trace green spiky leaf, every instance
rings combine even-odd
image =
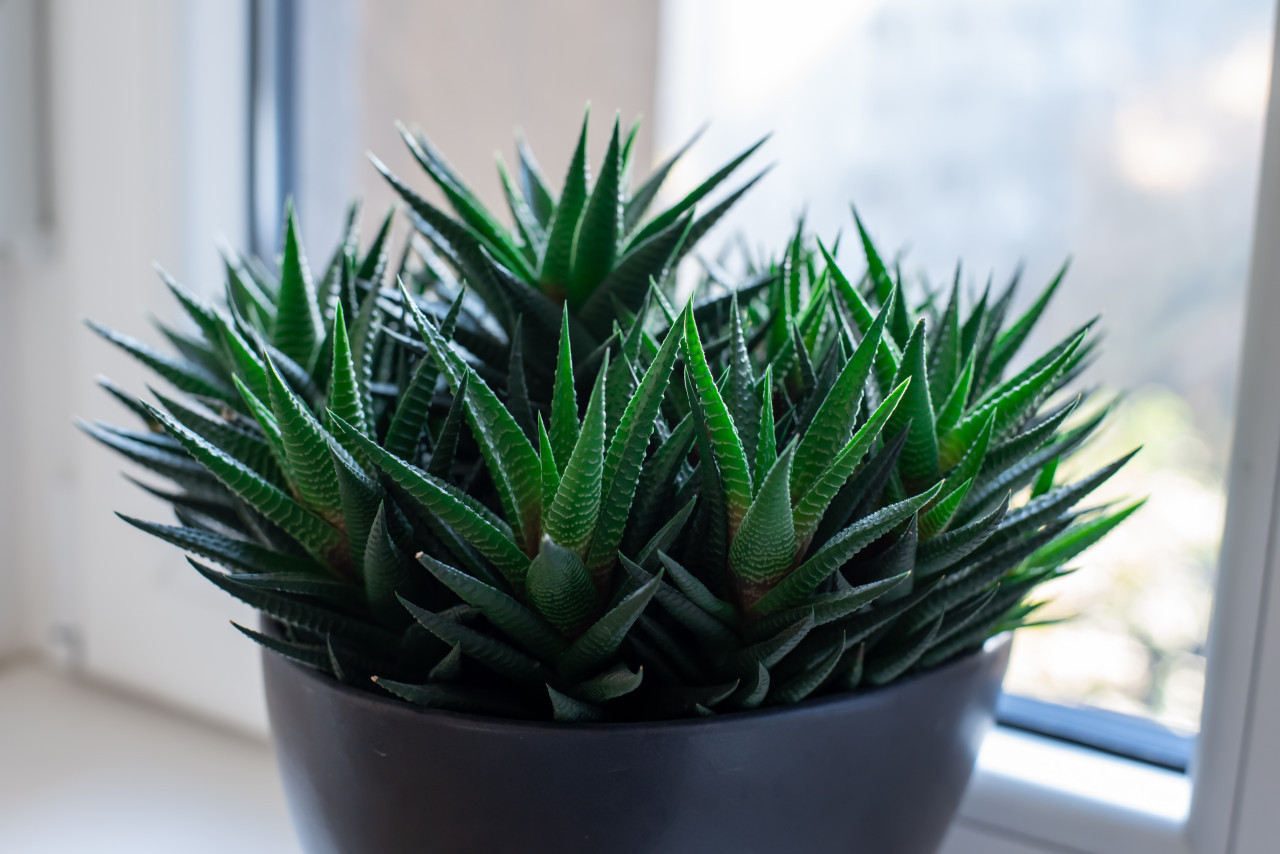
[[[561,195],[550,221],[548,241],[539,279],[545,289],[557,289],[566,294],[572,276],[573,247],[583,209],[587,201],[588,169],[586,155],[586,147],[589,112],[584,118],[579,138],[568,169]]]
[[[618,118],[615,119],[610,140],[603,165],[587,202],[574,240],[572,268],[569,283],[569,301],[571,305],[580,305],[612,269],[617,251],[622,215],[620,185],[622,166]]]
[[[199,462],[224,485],[292,537],[322,564],[330,565],[343,553],[345,544],[338,531],[250,469],[178,423],[158,409],[150,408],[151,413],[194,459]]]
[[[795,551],[795,534],[790,506],[790,482],[794,446],[788,446],[771,469],[732,539],[729,551],[730,572],[743,588],[749,602],[757,598],[783,575],[791,566]]]
[[[473,502],[436,478],[391,455],[335,416],[334,420],[340,432],[356,443],[361,452],[412,498],[459,532],[506,577],[517,583],[523,583],[529,560],[512,539],[509,528],[490,517]]]
[[[628,595],[578,637],[561,660],[558,668],[561,674],[570,679],[580,679],[599,669],[616,653],[622,642],[653,596],[661,579],[661,574]]]
[[[461,599],[474,607],[501,631],[530,653],[545,661],[556,661],[569,646],[548,622],[505,593],[424,553],[420,553],[417,558],[439,581],[455,593]]]
[[[550,537],[544,537],[538,554],[530,564],[525,583],[529,598],[537,610],[549,623],[566,636],[575,636],[587,625],[597,610],[596,588],[587,567],[575,552],[554,542]]]
[[[554,675],[542,663],[509,645],[477,630],[415,605],[401,597],[401,602],[417,622],[448,645],[459,647],[463,653],[508,680],[519,685],[540,687],[555,679]]]
[[[753,492],[750,472],[741,440],[736,427],[713,378],[691,313],[685,312],[684,340],[686,357],[686,371],[691,378],[705,419],[707,435],[723,485],[730,537],[735,533],[752,501]]]
[[[285,239],[276,316],[271,338],[273,345],[300,365],[307,367],[312,364],[324,332],[317,295],[300,238],[295,209],[290,202],[286,214]]]
[[[599,517],[604,469],[605,400],[604,387],[609,361],[607,357],[597,377],[583,420],[581,430],[561,477],[554,500],[543,516],[543,529],[557,542],[581,556],[585,556]]]
[[[895,433],[904,428],[908,430],[907,440],[899,460],[898,469],[904,479],[913,483],[931,482],[939,472],[939,457],[938,442],[935,430],[935,418],[930,397],[925,348],[925,323],[922,319],[914,328],[904,348],[901,367],[894,381],[895,386],[910,377],[912,382],[902,403],[895,411],[886,427],[887,432]]]
[[[816,553],[790,573],[768,593],[754,604],[752,610],[762,615],[795,606],[850,558],[875,540],[912,516],[938,493],[942,484],[937,484],[924,492],[889,506],[858,521],[846,528],[830,540]]]
[[[611,564],[623,537],[645,461],[645,454],[656,424],[678,352],[680,336],[669,332],[621,416],[616,430],[610,439],[603,469],[603,487],[600,513],[590,550],[588,565],[594,572]]]

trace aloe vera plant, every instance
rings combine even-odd
[[[502,170],[513,230],[486,211],[425,138],[405,131],[406,142],[454,208],[450,217],[390,175],[416,233],[394,277],[388,263],[390,216],[362,254],[352,227],[315,284],[291,212],[278,272],[228,252],[226,302],[215,306],[166,280],[191,321],[189,330],[162,329],[176,357],[96,326],[182,394],[155,390],[149,403],[101,381],[140,421],[134,430],[86,423],[87,432],[173,485],[144,487],[172,505],[178,524],[125,520],[186,550],[202,576],[271,617],[268,632],[239,628],[267,648],[344,681],[429,707],[581,722],[724,713],[889,682],[973,651],[993,634],[1036,621],[1032,591],[1136,509],[1078,507],[1127,457],[1075,482],[1059,482],[1058,469],[1102,420],[1072,418],[1081,401],[1062,394],[1093,354],[1090,323],[1015,373],[1009,367],[1062,278],[1060,273],[1022,315],[1009,317],[1017,281],[966,306],[959,283],[915,301],[857,222],[865,273],[850,277],[828,249],[799,230],[782,256],[732,282],[710,261],[699,298],[675,307],[668,272],[742,190],[699,216],[694,207],[744,159],[736,159],[676,205],[643,220],[671,161],[630,192],[631,142],[615,125],[598,178],[587,179],[584,131],[558,199],[522,144],[518,182]]]

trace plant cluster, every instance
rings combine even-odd
[[[278,268],[227,252],[225,302],[215,306],[165,278],[191,322],[187,331],[161,327],[176,356],[98,326],[93,328],[141,360],[185,397],[154,391],[152,403],[100,382],[141,420],[137,429],[85,423],[91,435],[173,484],[144,487],[173,506],[177,525],[125,520],[188,551],[198,573],[270,617],[262,632],[238,627],[267,648],[348,683],[441,709],[568,721],[629,720],[730,712],[886,683],[977,650],[991,635],[1036,621],[1032,592],[1135,509],[1078,505],[1128,457],[1073,482],[1060,482],[1057,467],[1093,433],[1106,413],[1074,418],[1082,398],[1063,395],[1094,352],[1091,322],[1016,371],[1010,367],[1062,278],[1061,272],[1021,315],[1010,314],[1018,279],[967,304],[958,272],[950,288],[930,289],[889,268],[857,221],[865,272],[853,275],[801,227],[778,258],[744,263],[740,277],[709,263],[693,300],[674,305],[673,269],[753,181],[699,215],[695,207],[749,157],[755,145],[660,214],[645,218],[678,154],[631,190],[633,139],[615,124],[597,177],[589,178],[585,123],[560,193],[552,192],[523,141],[515,177],[498,161],[513,228],[486,209],[424,136],[402,130],[406,143],[451,210],[433,205],[375,160],[401,198],[414,230],[398,266],[389,262],[393,214],[361,253],[354,214],[319,283],[312,279],[292,211]]]

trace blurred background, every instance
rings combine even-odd
[[[853,202],[884,252],[937,283],[960,263],[971,292],[1025,264],[1026,300],[1070,257],[1071,271],[1029,349],[1046,346],[1101,311],[1106,350],[1087,379],[1108,399],[1126,389],[1110,429],[1078,464],[1091,467],[1140,442],[1145,448],[1104,497],[1151,497],[1120,532],[1076,560],[1081,570],[1050,591],[1064,623],[1018,635],[1004,712],[1013,723],[1120,751],[1155,738],[1161,764],[1184,767],[1201,716],[1205,643],[1224,508],[1224,482],[1275,12],[1274,0],[1079,0],[1071,4],[1006,0],[620,0],[478,0],[462,3],[388,0],[0,0],[0,544],[0,850],[104,850],[39,846],[37,798],[77,796],[51,769],[44,789],[5,777],[5,765],[42,754],[35,723],[77,706],[130,728],[130,704],[155,703],[213,723],[263,780],[254,836],[208,821],[208,845],[290,851],[268,758],[251,739],[265,731],[255,649],[226,624],[247,614],[188,570],[180,555],[117,522],[111,509],[154,519],[160,508],[120,477],[118,460],[73,431],[72,415],[112,418],[117,414],[92,381],[100,373],[142,393],[143,373],[80,326],[85,315],[157,344],[147,317],[176,318],[150,265],[157,261],[188,286],[214,293],[221,270],[215,239],[274,257],[284,198],[295,197],[306,242],[319,254],[336,242],[347,201],[363,197],[367,219],[381,215],[393,198],[363,155],[371,150],[402,174],[418,174],[392,123],[420,125],[488,203],[502,199],[492,153],[513,157],[513,130],[524,131],[549,176],[563,175],[585,102],[592,102],[592,157],[600,159],[614,113],[644,116],[637,163],[665,157],[706,123],[707,129],[668,184],[672,195],[767,132],[772,171],[703,244],[705,255],[779,249],[800,215],[824,239],[850,228]],[[97,686],[92,700],[45,676],[51,663]],[[100,748],[103,738],[69,710],[63,723]]]

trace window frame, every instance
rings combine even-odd
[[[16,481],[6,485],[20,498],[13,551],[25,618],[22,641],[69,671],[249,733],[266,734],[258,650],[237,642],[227,620],[253,625],[254,611],[192,578],[180,555],[119,523],[110,510],[148,519],[162,518],[163,506],[121,477],[119,461],[70,428],[70,415],[121,424],[121,409],[91,379],[107,375],[125,389],[142,394],[153,377],[134,359],[83,329],[83,316],[155,343],[140,308],[153,306],[168,320],[174,317],[165,287],[146,267],[155,261],[195,293],[215,294],[225,274],[215,238],[243,247],[247,237],[248,0],[191,0],[173,4],[52,4],[48,5],[51,141],[49,150],[54,216],[48,256],[18,272],[14,352],[61,353],[36,373],[17,371],[18,469]]]
[[[1280,559],[1280,384],[1272,367],[1280,364],[1280,337],[1273,331],[1280,323],[1280,34],[1280,21],[1273,36],[1273,61],[1246,306],[1225,523],[1209,638],[1203,722],[1189,770],[1185,775],[1082,747],[1000,727],[988,739],[945,854],[1032,854],[1036,852],[1094,852],[1098,854],[1224,854],[1268,850],[1280,833],[1280,724]],[[1108,781],[1123,780],[1123,790]]]

